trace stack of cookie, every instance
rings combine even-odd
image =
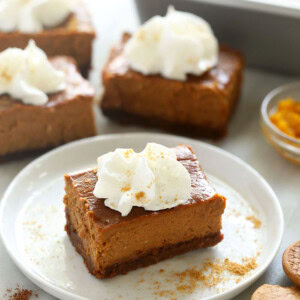
[[[300,239],[287,248],[283,254],[282,263],[283,268],[285,272],[289,279],[295,283],[295,286],[289,287],[282,287],[277,285],[273,285],[265,284],[258,288],[252,296],[251,300],[269,300],[284,299],[295,300],[300,299]]]

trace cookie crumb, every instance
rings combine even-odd
[[[225,268],[232,274],[236,275],[243,276],[250,272],[250,271],[255,269],[257,266],[257,262],[255,257],[251,257],[253,258],[242,259],[245,264],[241,264],[229,261],[228,259],[225,259]]]
[[[247,216],[246,219],[247,220],[253,223],[253,225],[255,229],[259,229],[261,226],[261,221],[254,216]]]
[[[219,283],[224,282],[229,279],[228,278],[225,273],[228,272],[236,276],[240,276],[235,280],[238,284],[242,279],[242,278],[257,267],[256,257],[242,259],[242,263],[231,262],[227,257],[224,261],[219,261],[213,262],[209,260],[206,261],[201,269],[197,269],[197,267],[193,267],[192,269],[187,269],[184,271],[179,273],[175,273],[175,275],[179,281],[176,287],[177,291],[183,294],[191,294],[197,289],[201,287],[205,287],[209,288],[217,286]]]
[[[176,298],[171,298],[175,296],[175,292],[171,290],[160,290],[162,291],[155,292],[155,296],[156,295],[160,297],[166,297],[170,299],[178,299]]]

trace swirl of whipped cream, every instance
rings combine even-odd
[[[148,143],[144,150],[138,154],[131,149],[117,149],[98,158],[98,179],[94,191],[94,195],[98,198],[105,198],[105,205],[120,212],[124,216],[128,215],[133,206],[143,207],[145,210],[156,211],[177,206],[186,203],[191,196],[191,180],[190,175],[187,170],[177,159],[175,152],[171,149],[156,143]]]
[[[209,24],[201,18],[191,13],[176,11],[173,7],[169,7],[168,11],[165,17],[155,16],[142,25],[140,29],[135,33],[127,43],[125,47],[125,55],[131,68],[145,75],[155,74],[159,74],[169,79],[182,80],[186,80],[188,74],[200,75],[216,65],[218,60],[218,42]]]
[[[45,53],[39,48],[35,44],[32,39],[24,50],[17,48],[9,48],[0,53],[0,94],[8,94],[12,97],[21,101],[26,104],[39,105],[44,105],[48,100],[47,93],[59,92],[65,88],[65,74],[62,72],[55,69],[49,61]]]
[[[62,23],[68,16],[71,12],[75,0],[1,0],[0,5],[0,31],[8,32],[17,31],[28,33],[34,33],[42,31],[46,27],[54,27]]]

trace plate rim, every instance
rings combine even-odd
[[[6,206],[9,205],[8,196],[14,185],[20,177],[34,166],[40,162],[48,159],[48,157],[55,156],[56,153],[75,146],[91,143],[95,141],[108,140],[132,138],[146,138],[150,140],[157,137],[176,140],[180,139],[184,143],[198,144],[212,151],[217,152],[226,158],[231,160],[245,168],[251,173],[260,179],[260,180],[270,195],[278,216],[278,226],[279,230],[276,245],[266,260],[261,265],[261,269],[238,284],[233,289],[230,289],[222,293],[205,298],[206,299],[222,299],[224,296],[227,300],[231,293],[235,293],[232,297],[237,295],[258,279],[266,270],[274,259],[279,250],[282,241],[284,229],[284,218],[281,206],[276,194],[266,180],[257,170],[237,156],[217,146],[201,141],[181,136],[161,133],[141,132],[136,132],[134,133],[117,133],[94,136],[71,142],[60,146],[51,150],[36,158],[27,165],[15,176],[6,189],[3,195],[0,205],[0,236],[8,255],[25,276],[45,291],[56,297],[64,297],[64,299],[88,299],[84,297],[79,296],[56,285],[50,282],[36,273],[26,269],[25,266],[19,258],[15,255],[13,249],[9,246],[9,242],[4,233],[4,215]]]

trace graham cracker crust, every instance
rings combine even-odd
[[[173,123],[159,118],[141,116],[134,114],[126,112],[120,109],[109,109],[101,107],[102,111],[104,115],[117,122],[126,125],[134,125],[138,124],[144,127],[152,127],[169,131],[169,132],[197,138],[199,137],[210,138],[221,138],[227,135],[227,128],[215,129],[210,129],[206,127],[195,126],[195,125]]]
[[[2,156],[0,156],[0,164],[8,163],[12,161],[16,161],[26,159],[34,159],[38,156],[40,156],[44,154],[50,150],[53,149],[59,146],[52,146],[54,147],[49,147],[37,150],[33,150],[16,152],[12,153]]]
[[[93,68],[92,67],[91,61],[89,64],[78,67],[78,69],[80,73],[83,77],[83,78],[88,79],[89,77],[89,75]]]
[[[145,267],[173,257],[196,249],[201,248],[211,247],[217,244],[223,240],[223,234],[219,232],[203,237],[199,238],[195,238],[191,240],[183,242],[173,245],[167,245],[163,247],[159,248],[153,249],[148,253],[144,255],[131,260],[130,260],[112,265],[101,270],[96,270],[93,265],[89,257],[86,253],[81,239],[76,232],[73,227],[71,223],[68,208],[65,209],[67,222],[65,226],[65,229],[70,239],[72,244],[76,250],[83,258],[85,264],[89,272],[93,275],[100,279],[111,278],[120,274],[124,275],[130,271],[143,267]]]

